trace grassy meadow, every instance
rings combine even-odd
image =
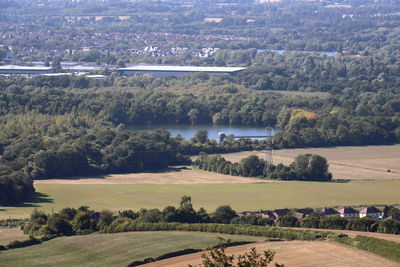
[[[182,232],[132,232],[130,233],[106,234],[94,234],[83,236],[77,236],[56,238],[38,245],[0,252],[0,266],[50,266],[54,267],[61,266],[126,266],[134,261],[144,260],[145,258],[161,256],[161,255],[186,249],[205,249],[218,243],[216,236],[220,236],[232,239],[232,241],[263,241],[266,239],[261,237],[237,236],[208,233]]]
[[[38,193],[35,201],[31,203],[26,203],[17,207],[0,207],[0,219],[9,218],[27,218],[35,207],[46,212],[57,211],[65,207],[77,207],[86,205],[96,210],[110,209],[117,210],[148,208],[163,208],[169,205],[178,205],[181,195],[190,195],[195,208],[204,207],[210,212],[220,205],[228,204],[238,211],[283,208],[319,207],[344,205],[383,204],[400,204],[400,180],[374,180],[362,181],[358,180],[345,182],[299,182],[294,181],[286,182],[281,181],[265,183],[233,184],[172,184],[136,185],[72,184],[37,184],[36,189]]]

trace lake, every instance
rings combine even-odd
[[[163,128],[170,132],[173,137],[179,134],[185,139],[191,139],[199,129],[206,129],[209,134],[209,138],[213,138],[219,140],[218,136],[220,132],[224,132],[227,136],[231,134],[238,136],[263,136],[268,135],[271,133],[266,131],[265,127],[248,126],[232,125],[214,125],[210,124],[202,125],[178,124],[152,124],[150,125],[132,125],[127,128],[131,129],[129,130],[142,132],[149,131],[159,128]],[[257,139],[263,139],[262,137]]]

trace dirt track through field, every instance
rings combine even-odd
[[[374,254],[333,242],[323,241],[286,241],[282,242],[268,242],[252,244],[228,248],[226,252],[230,255],[233,254],[242,254],[249,251],[251,247],[256,247],[259,252],[270,249],[276,251],[275,262],[282,263],[287,267],[294,266],[299,267],[314,266],[357,266],[370,267],[382,266],[389,267],[400,266],[396,263],[385,259]],[[168,259],[148,264],[140,265],[144,267],[186,267],[190,264],[195,266],[201,264],[202,259],[201,257],[202,253],[196,253]]]
[[[317,154],[326,157],[330,166],[329,169],[332,172],[334,179],[356,179],[360,180],[365,179],[400,179],[400,145],[389,145],[387,146],[352,146],[340,147],[318,148],[285,149],[279,150],[275,150],[273,159],[275,164],[280,163],[288,165],[293,162],[294,158],[301,154]],[[251,154],[255,154],[262,158],[267,157],[264,151],[248,151],[235,153],[223,154],[224,158],[233,162],[237,162]]]
[[[34,184],[111,184],[115,185],[122,184],[206,184],[249,183],[264,183],[269,181],[259,179],[224,175],[211,172],[201,171],[197,171],[186,169],[182,170],[173,170],[168,172],[148,173],[115,174],[107,175],[103,177],[69,179],[65,179],[36,180]]]

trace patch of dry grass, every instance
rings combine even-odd
[[[334,179],[356,180],[371,179],[400,179],[400,145],[390,145],[386,146],[350,146],[340,147],[318,148],[308,148],[290,149],[274,150],[274,164],[280,163],[289,164],[293,161],[295,157],[301,154],[317,154],[326,157],[330,166],[329,170],[332,172]],[[222,154],[229,161],[236,162],[252,154],[256,154],[260,157],[267,157],[264,151],[249,151],[245,152]]]
[[[246,183],[250,183],[269,182],[255,178],[232,176],[203,171],[198,171],[187,169],[182,170],[173,170],[164,172],[144,173],[114,174],[106,175],[102,177],[67,179],[59,179],[39,180],[35,181],[35,185],[42,184],[88,184],[111,185],[119,185],[124,184],[128,185],[141,184],[223,184]]]
[[[0,228],[0,245],[6,245],[10,243],[12,241],[19,240],[23,240],[28,239],[28,236],[23,233],[19,228]]]
[[[372,267],[381,266],[390,267],[399,266],[398,264],[375,255],[364,251],[342,245],[337,243],[325,241],[288,241],[284,242],[267,242],[240,246],[228,248],[226,252],[230,255],[233,254],[235,255],[247,253],[253,246],[260,252],[264,250],[274,250],[276,254],[274,262],[282,263],[286,266],[347,266],[355,266]],[[185,267],[189,264],[193,265],[197,265],[202,262],[201,253],[197,253],[164,260],[144,265],[146,267]]]

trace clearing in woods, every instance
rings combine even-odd
[[[304,267],[309,266],[355,266],[372,267],[379,266],[392,267],[399,266],[399,264],[367,252],[336,243],[327,241],[286,241],[282,242],[267,242],[240,246],[228,248],[225,252],[229,255],[235,255],[247,253],[254,246],[259,253],[264,250],[273,250],[277,253],[274,258],[274,262],[280,263],[286,266],[300,266]],[[186,267],[190,264],[196,266],[202,262],[201,253],[196,253],[172,258],[144,265],[142,267]]]
[[[293,162],[294,158],[301,154],[317,154],[327,158],[330,172],[332,172],[334,179],[356,180],[367,179],[400,179],[400,145],[388,145],[384,146],[349,146],[322,148],[310,148],[288,149],[274,150],[274,164],[281,163],[288,165]],[[234,162],[236,162],[250,155],[255,154],[262,158],[266,157],[265,151],[247,151],[245,152],[222,154],[225,159]]]

